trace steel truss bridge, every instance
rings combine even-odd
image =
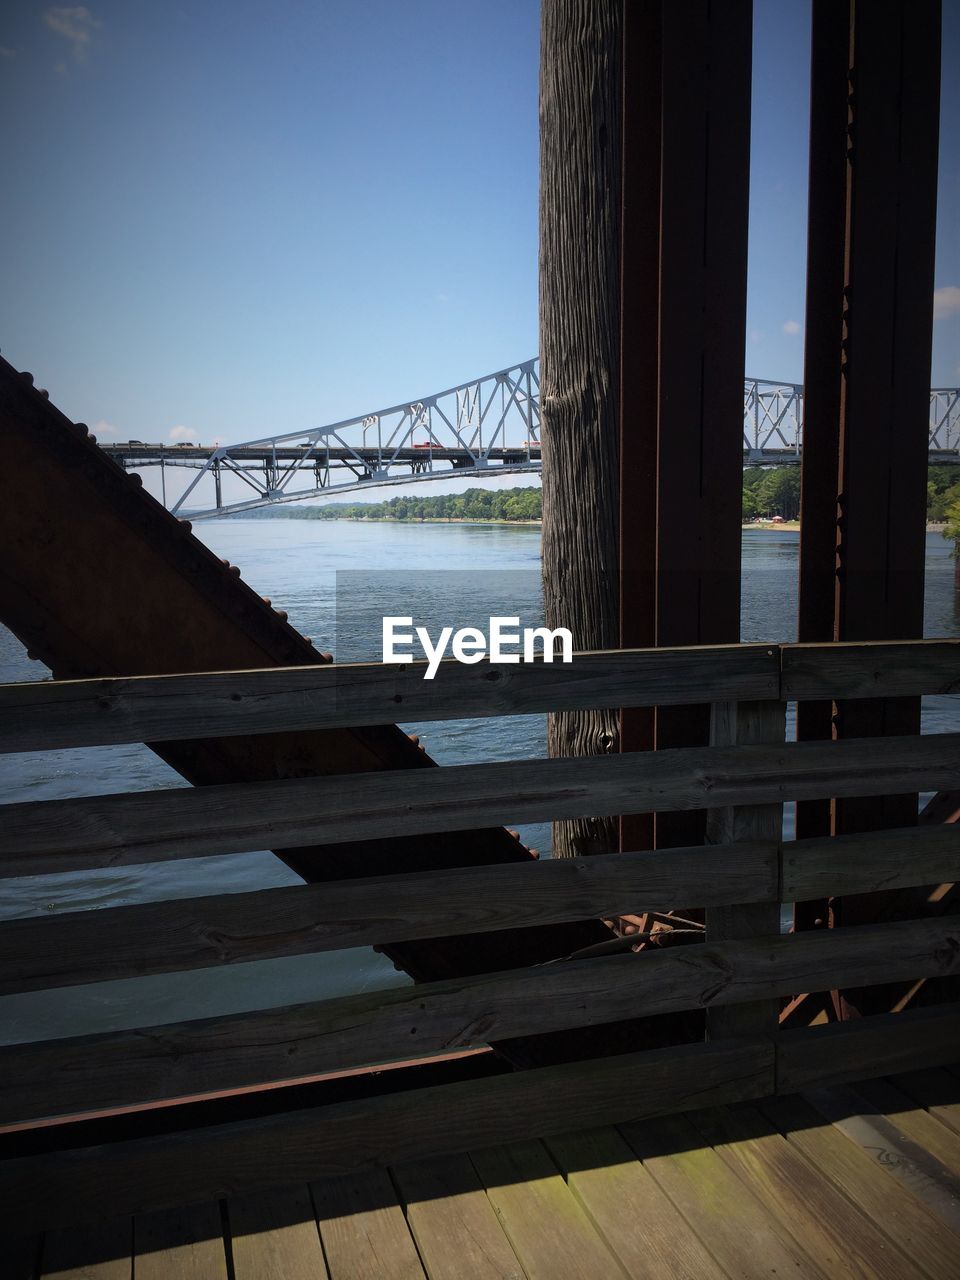
[[[102,448],[128,469],[160,467],[163,501],[174,514],[188,514],[193,519],[224,515],[274,504],[337,495],[356,495],[367,489],[463,475],[478,479],[541,471],[539,360],[534,359],[441,392],[319,428],[226,445],[119,443],[105,444]],[[797,384],[748,378],[744,385],[743,465],[768,466],[799,463],[802,449],[803,387]],[[942,388],[930,392],[929,457],[930,463],[960,462],[960,388]],[[168,503],[170,469],[175,474],[194,472]],[[223,492],[227,480],[234,493],[250,492],[238,499]],[[204,497],[214,505],[186,507]]]

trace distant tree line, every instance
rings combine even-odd
[[[773,468],[748,467],[743,474],[743,520],[779,516],[786,520],[799,520],[801,475],[799,466],[785,466]],[[954,520],[960,527],[960,465],[939,465],[929,469],[927,491],[927,519],[932,522]]]
[[[506,490],[471,488],[460,494],[441,494],[426,496],[401,496],[377,503],[342,503],[320,506],[266,508],[271,514],[286,518],[384,520],[407,521],[456,520],[497,521],[515,522],[540,520],[542,515],[541,492],[540,488],[518,488]]]
[[[540,488],[493,489],[469,488],[464,493],[423,496],[401,496],[377,503],[341,503],[322,506],[277,506],[241,513],[246,517],[255,516],[281,518],[384,520],[409,521],[453,520],[500,521],[512,522],[539,521],[542,516],[542,497]],[[777,516],[790,521],[799,519],[801,474],[798,465],[772,468],[751,467],[743,472],[743,520],[749,521]],[[960,531],[960,465],[944,465],[930,468],[928,482],[927,519],[934,522],[950,521]]]

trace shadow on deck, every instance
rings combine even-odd
[[[3,1248],[10,1280],[46,1277],[195,1277],[210,1280],[413,1278],[464,1280],[499,1277],[594,1280],[601,1276],[657,1277],[874,1276],[897,1280],[953,1280],[960,1254],[960,1068],[920,1071],[888,1079],[497,1147],[227,1199],[7,1240]]]

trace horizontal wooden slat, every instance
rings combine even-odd
[[[824,895],[860,893],[960,880],[960,824],[944,824],[939,826],[917,827],[800,840],[783,844],[782,896],[785,902],[810,900]]]
[[[709,808],[836,796],[865,796],[955,787],[960,779],[960,733],[927,736],[670,750],[594,757],[447,767],[443,771],[417,770],[204,787],[0,806],[0,875],[38,874],[270,848],[274,849],[583,816]]]
[[[272,1185],[286,1185],[532,1137],[547,1137],[580,1128],[644,1120],[661,1115],[788,1092],[796,1066],[801,1065],[804,1087],[836,1080],[885,1074],[896,1061],[914,1068],[943,1064],[960,1039],[960,1006],[946,1006],[782,1033],[774,1040],[715,1041],[573,1063],[273,1115],[146,1138],[10,1159],[0,1163],[0,1229],[25,1231],[72,1225],[103,1215],[105,1203],[117,1215],[239,1194]],[[787,1072],[776,1091],[776,1059]]]
[[[287,1185],[437,1155],[569,1130],[571,1125],[592,1126],[761,1096],[772,1092],[774,1048],[772,1043],[720,1041],[534,1069],[483,1080],[440,1086],[128,1142],[8,1160],[0,1163],[0,1229],[28,1230],[37,1226],[69,1225],[102,1214],[106,1203],[113,1215],[227,1196],[270,1185]]]
[[[0,924],[0,995],[359,946],[377,945],[434,937],[441,931],[462,935],[654,910],[666,911],[685,901],[706,907],[781,900],[775,844],[740,842],[731,844],[447,870],[208,896],[8,921]],[[960,823],[784,842],[781,899],[791,903],[830,894],[860,893],[960,879]]]
[[[960,640],[920,640],[900,643],[879,642],[782,645],[782,683],[780,697],[785,700],[865,698],[960,693]]]
[[[950,1065],[956,1061],[960,1039],[960,1004],[949,1004],[904,1013],[877,1016],[781,1033],[778,1054],[778,1093],[785,1094],[807,1089],[878,1077],[923,1067]]]
[[[77,912],[0,923],[0,995],[350,947],[535,926],[649,910],[666,911],[690,900],[702,905],[778,899],[779,870],[776,843],[747,843],[466,868],[287,887]]]
[[[229,1016],[0,1049],[0,1124],[114,1108],[337,1071],[409,1056],[470,1048],[492,1041],[692,1008],[709,1008],[803,992],[960,972],[960,918],[947,918],[716,943],[552,964],[495,975],[439,982]]]
[[[465,664],[445,660],[433,680],[423,679],[427,663],[319,665],[250,671],[0,685],[0,752],[187,739],[454,718],[515,715],[566,709],[696,703],[716,698],[741,699],[777,698],[779,686],[779,653],[776,645],[733,646],[577,653],[571,663]]]
[[[278,731],[371,725],[385,722],[525,714],[555,710],[617,706],[668,705],[730,700],[841,698],[947,693],[960,690],[960,640],[786,645],[737,645],[579,653],[572,663],[464,664],[446,660],[433,681],[423,679],[426,663],[319,665],[262,670],[25,683],[0,686],[0,752],[231,736]]]

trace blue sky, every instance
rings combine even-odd
[[[8,0],[0,20],[0,111],[6,124],[6,171],[18,174],[0,196],[4,253],[0,348],[16,366],[30,369],[67,413],[98,428],[101,438],[234,440],[306,428],[425,394],[529,357],[537,350],[537,4],[530,0],[407,0],[403,3],[349,0],[167,4],[92,0],[87,7]],[[757,0],[747,373],[799,381],[802,367],[809,5],[802,0]],[[941,300],[932,381],[960,383],[960,86],[952,73],[944,81],[945,116],[937,280]],[[960,49],[960,0],[946,0],[945,45],[952,66]]]

